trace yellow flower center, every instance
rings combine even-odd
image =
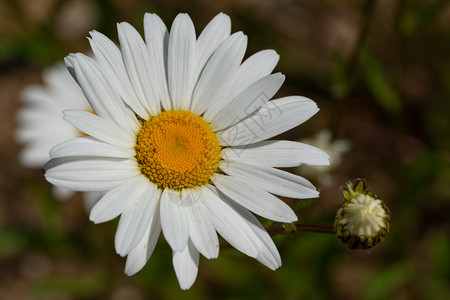
[[[158,116],[144,122],[137,136],[136,153],[138,164],[144,174],[161,188],[169,188],[177,190],[199,186],[208,183],[213,173],[217,172],[221,148],[209,124],[201,117],[185,111],[165,111]]]

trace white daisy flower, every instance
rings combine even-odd
[[[116,253],[127,257],[125,271],[129,276],[139,271],[150,258],[161,231],[173,251],[173,266],[182,289],[188,289],[194,282],[198,271],[199,253],[209,259],[218,257],[219,248],[217,232],[234,247],[272,269],[278,268],[281,264],[279,253],[267,232],[252,213],[280,222],[295,222],[297,217],[290,207],[272,194],[300,199],[319,196],[315,187],[306,179],[275,168],[297,166],[301,164],[328,165],[328,155],[316,148],[298,142],[267,140],[306,121],[319,110],[311,99],[293,96],[269,101],[283,84],[284,77],[281,73],[271,74],[279,58],[274,50],[263,50],[242,62],[248,39],[241,31],[230,35],[230,18],[224,14],[217,15],[196,38],[194,26],[188,14],[178,14],[169,32],[157,14],[146,14],[144,19],[145,41],[129,23],[118,23],[120,49],[101,33],[92,31],[90,41],[96,59],[80,54],[69,55],[65,61],[97,115],[78,110],[65,110],[64,118],[87,135],[67,141],[52,149],[46,175],[47,180],[56,185],[74,190],[107,192],[91,211],[90,219],[96,223],[105,222],[121,216],[115,239]]]
[[[49,153],[50,149],[60,143],[69,139],[83,135],[81,131],[62,119],[63,111],[67,109],[77,109],[87,111],[92,111],[92,110],[81,89],[71,76],[64,64],[60,63],[50,68],[44,70],[42,76],[44,85],[32,85],[25,87],[21,94],[21,98],[25,104],[19,110],[17,116],[18,125],[15,133],[16,139],[23,147],[19,154],[19,160],[23,166],[31,168],[43,168],[50,158]],[[64,200],[72,196],[74,192],[65,188],[54,187],[53,191],[55,196],[60,200]],[[98,193],[84,194],[86,206],[90,208],[97,201],[99,197]]]
[[[301,166],[295,170],[304,175],[312,177],[323,187],[330,187],[334,182],[334,173],[339,168],[342,163],[344,155],[349,152],[352,146],[351,142],[347,140],[333,139],[333,135],[329,129],[322,129],[310,138],[300,140],[300,141],[319,148],[329,154],[330,158],[330,166]]]

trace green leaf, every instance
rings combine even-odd
[[[0,232],[0,258],[4,258],[11,257],[20,253],[25,250],[29,244],[27,238],[26,234],[17,230],[4,230]]]
[[[361,66],[363,70],[363,78],[368,89],[369,89],[377,103],[389,114],[395,116],[399,114],[402,108],[402,104],[398,96],[390,85],[381,64],[375,56],[370,48],[366,46],[362,50],[359,57]]]
[[[390,299],[395,289],[404,284],[410,279],[413,273],[412,267],[409,262],[403,261],[392,264],[386,268],[381,269],[368,278],[366,285],[366,294],[364,298],[368,300],[385,299]]]
[[[83,277],[59,277],[43,279],[33,285],[33,292],[37,299],[42,298],[46,299],[49,297],[62,296],[73,296],[83,298],[104,292],[110,288],[109,280],[107,275],[100,273],[96,273]]]
[[[333,89],[334,95],[338,98],[342,98],[346,96],[349,92],[350,88],[350,80],[348,75],[346,63],[344,59],[340,56],[336,55],[333,61]]]
[[[312,202],[316,199],[305,199],[303,200],[302,200],[293,207],[293,210],[296,212],[307,207],[312,204]]]

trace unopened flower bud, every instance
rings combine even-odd
[[[344,202],[342,207],[338,210],[334,225],[336,235],[341,242],[347,247],[351,249],[369,249],[381,242],[384,238],[389,230],[390,216],[389,210],[385,204],[378,196],[371,192],[366,191],[366,184],[364,180],[360,179],[356,179],[353,183],[349,182],[342,189],[342,193],[344,197]]]

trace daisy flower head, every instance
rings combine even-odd
[[[43,168],[50,158],[49,151],[56,145],[69,139],[83,135],[81,131],[62,119],[63,111],[67,109],[76,109],[86,111],[93,111],[79,86],[74,80],[63,63],[59,63],[54,66],[44,70],[42,74],[43,85],[31,85],[24,88],[21,94],[21,98],[23,105],[19,110],[17,114],[17,128],[15,134],[16,139],[23,147],[19,154],[19,160],[22,165],[29,168]],[[73,194],[73,191],[55,186],[53,192],[56,197],[61,200],[65,200]],[[84,194],[85,203],[88,207],[99,198],[97,193]]]
[[[169,31],[156,14],[146,14],[144,18],[145,41],[129,23],[117,24],[120,48],[99,32],[93,31],[89,39],[95,58],[73,53],[66,58],[68,68],[84,92],[96,115],[78,110],[65,110],[64,118],[87,135],[66,141],[51,150],[52,160],[46,165],[46,179],[57,186],[83,191],[99,191],[107,193],[91,210],[90,219],[96,223],[105,222],[120,216],[115,242],[117,254],[127,257],[125,271],[129,276],[139,271],[150,258],[161,231],[173,251],[173,266],[182,289],[188,289],[194,282],[198,272],[199,253],[209,259],[218,257],[219,248],[218,233],[234,247],[272,269],[281,266],[280,256],[273,241],[253,213],[278,222],[295,222],[297,217],[290,207],[272,194],[299,199],[317,197],[318,193],[313,185],[304,178],[276,168],[297,166],[301,164],[328,165],[328,155],[318,149],[298,142],[267,140],[304,122],[318,111],[317,105],[310,99],[294,96],[271,100],[285,79],[281,73],[271,74],[280,57],[272,50],[259,51],[242,62],[248,39],[241,31],[230,35],[231,25],[229,17],[221,13],[212,19],[197,38],[193,23],[187,14],[178,14]]]
[[[382,242],[389,231],[390,223],[390,212],[384,201],[379,198],[376,194],[366,190],[366,182],[362,179],[355,179],[353,183],[349,182],[341,189],[344,200],[342,207],[338,211],[335,220],[334,227],[336,235],[340,242],[350,249],[369,249]]]

